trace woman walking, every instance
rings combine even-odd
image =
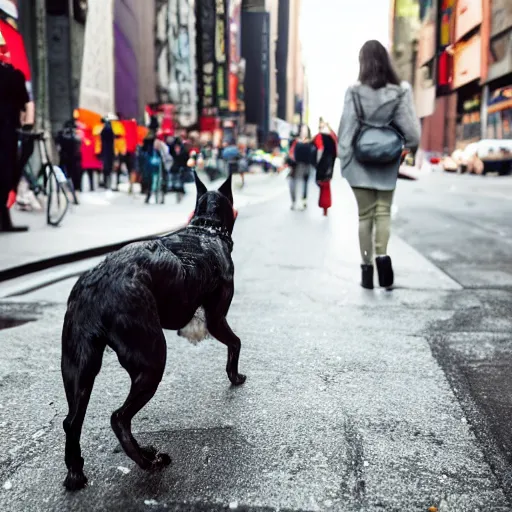
[[[289,168],[290,166],[289,182],[291,201],[291,209],[294,210],[297,198],[297,187],[300,181],[303,184],[302,191],[303,210],[307,209],[308,186],[311,167],[316,161],[316,155],[315,148],[312,142],[310,130],[308,126],[302,125],[299,136],[292,144],[289,151]]]
[[[391,208],[403,149],[417,150],[420,138],[420,124],[415,112],[410,87],[406,82],[401,83],[392,65],[388,52],[380,42],[373,40],[364,43],[359,55],[360,69],[358,83],[347,90],[338,135],[338,154],[341,161],[342,174],[352,188],[358,205],[359,221],[359,238],[362,261],[362,287],[373,289],[374,268],[373,263],[375,254],[380,287],[392,289],[394,281],[392,262],[387,250],[390,236]]]

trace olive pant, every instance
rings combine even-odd
[[[376,189],[353,188],[358,207],[359,221],[359,238],[362,260],[364,264],[372,264],[374,255],[374,249],[377,256],[387,255],[387,248],[390,236],[391,212],[394,190],[388,191],[374,190]]]

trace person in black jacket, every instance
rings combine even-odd
[[[171,179],[170,192],[176,192],[180,197],[185,194],[184,181],[184,175],[187,169],[187,163],[189,158],[189,154],[185,145],[179,137],[176,137],[169,146],[170,153],[173,161],[170,171],[170,181]]]
[[[7,63],[8,59],[7,46],[0,46],[0,232],[12,232],[27,231],[28,227],[15,227],[12,223],[8,203],[11,196],[15,196],[19,180],[21,176],[17,153],[18,145],[18,131],[21,126],[20,117],[30,99],[26,87],[24,74]]]
[[[75,190],[82,190],[81,183],[82,172],[81,165],[81,140],[77,133],[75,120],[71,119],[65,123],[63,129],[57,134],[56,142],[59,148],[59,164],[66,174],[72,181]]]
[[[105,123],[100,135],[101,141],[101,158],[103,163],[104,185],[107,189],[111,189],[111,177],[113,169],[115,156],[115,136],[111,122],[107,120]]]

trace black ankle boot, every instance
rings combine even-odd
[[[361,286],[366,289],[373,289],[374,287],[374,282],[373,284],[374,276],[374,269],[373,265],[363,264],[361,265],[362,273],[362,277]]]
[[[11,218],[9,209],[5,206],[0,207],[0,232],[24,232],[28,231],[28,227],[24,226],[13,226]]]
[[[377,270],[378,270],[379,282],[380,286],[387,289],[392,289],[394,282],[394,274],[391,259],[389,256],[381,256],[376,258]]]

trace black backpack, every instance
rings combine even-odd
[[[298,163],[302,163],[310,165],[314,165],[316,158],[316,153],[314,145],[310,143],[306,142],[297,142],[295,146],[294,153],[294,160]]]
[[[363,164],[374,165],[385,165],[399,162],[404,148],[405,142],[404,136],[396,127],[393,122],[396,111],[401,101],[403,93],[398,97],[389,122],[381,125],[366,121],[359,96],[355,91],[351,91],[359,126],[352,143],[355,159]]]

